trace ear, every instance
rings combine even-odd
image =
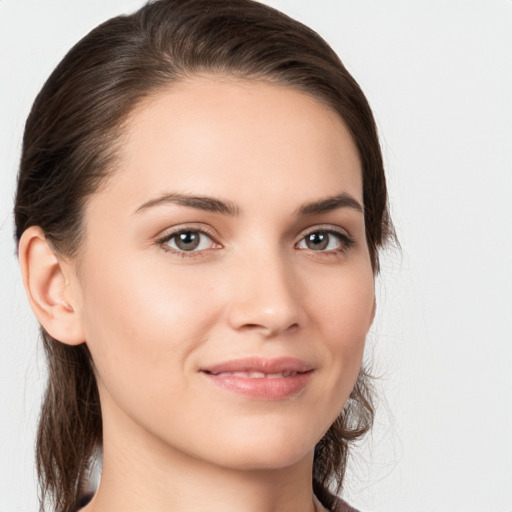
[[[76,277],[73,266],[55,254],[40,227],[32,226],[23,233],[19,243],[18,253],[23,281],[30,305],[43,328],[55,339],[70,345],[77,345],[83,342],[85,338],[78,309],[78,298],[76,294]]]

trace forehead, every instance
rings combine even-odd
[[[311,96],[289,87],[245,79],[205,76],[177,83],[151,96],[139,105],[129,117],[118,152],[119,172],[114,175],[113,183],[117,192],[125,191],[135,202],[159,191],[191,192],[223,196],[234,196],[241,200],[261,194],[278,196],[284,191],[297,196],[318,196],[331,195],[334,188],[350,193],[362,202],[362,178],[358,153],[351,136],[338,114]]]

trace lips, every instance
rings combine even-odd
[[[248,358],[229,361],[200,369],[201,373],[205,375],[211,382],[226,390],[259,400],[281,400],[295,397],[304,390],[314,370],[313,365],[299,359],[286,357],[273,359],[255,358]]]
[[[225,376],[229,375],[237,377],[254,378],[258,379],[261,378],[278,378],[289,377],[298,373],[299,372],[294,372],[290,371],[275,373],[267,373],[256,371],[237,371],[233,372],[226,372],[212,373],[212,375],[221,376]]]

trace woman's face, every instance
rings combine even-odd
[[[178,84],[151,97],[132,114],[120,149],[117,169],[104,187],[90,198],[85,211],[86,234],[77,272],[76,303],[85,338],[95,364],[104,418],[105,438],[130,439],[131,446],[156,446],[161,453],[185,455],[218,465],[237,468],[278,468],[311,458],[314,447],[343,408],[359,372],[365,339],[374,313],[374,280],[365,236],[361,170],[357,150],[345,126],[333,112],[309,96],[289,88],[245,80],[205,77]]]

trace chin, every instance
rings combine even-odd
[[[220,462],[220,466],[238,470],[248,471],[277,470],[285,469],[305,461],[313,461],[314,447],[307,451],[301,450],[297,450],[296,447],[276,447],[272,446],[271,449],[257,449],[260,447],[252,447],[239,451],[233,448],[233,452]]]
[[[271,431],[264,429],[252,434],[246,431],[242,431],[237,435],[230,437],[228,444],[222,451],[222,461],[220,465],[245,470],[276,470],[292,466],[305,460],[312,460],[315,446],[318,440],[314,437],[304,437],[304,425],[302,431],[297,435],[289,429],[281,429],[277,431]]]

